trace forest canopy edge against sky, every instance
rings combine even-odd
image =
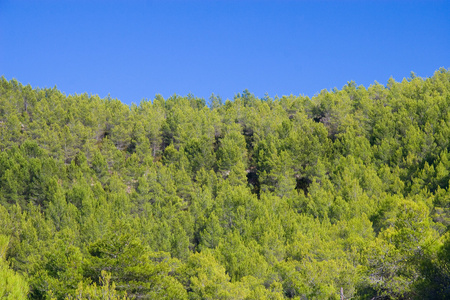
[[[340,90],[324,91],[313,97],[293,96],[260,99],[247,91],[238,94],[232,102],[212,97],[208,108],[204,99],[189,95],[155,99],[128,106],[117,100],[84,94],[66,96],[56,89],[35,89],[1,77],[0,89],[0,284],[11,278],[1,291],[16,299],[73,299],[77,295],[94,298],[108,292],[113,299],[138,297],[176,299],[339,299],[341,287],[346,298],[365,299],[376,297],[391,299],[444,299],[448,297],[450,244],[448,233],[450,222],[450,139],[450,71],[441,67],[429,79],[413,76],[400,82],[390,79],[386,85],[376,84],[366,87],[350,82]]]

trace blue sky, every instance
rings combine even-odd
[[[128,104],[140,102],[142,98],[153,99],[156,93],[166,98],[174,94],[183,95],[191,94],[208,99],[212,92],[226,99],[246,89],[259,97],[291,94],[312,96],[323,89],[341,88],[350,80],[368,86],[376,80],[384,85],[391,76],[400,81],[413,71],[419,76],[431,76],[438,67],[450,68],[450,1],[239,1],[105,1],[96,0],[86,1],[0,1],[0,74],[9,79],[15,78],[21,83],[43,88],[55,86],[67,94],[79,93],[98,94],[101,98],[110,95]]]

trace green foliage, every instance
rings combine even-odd
[[[6,260],[6,254],[9,242],[9,237],[0,233],[0,296],[2,299],[13,300],[17,300],[26,299],[29,289],[28,284],[24,277],[12,270]]]
[[[174,95],[166,100],[158,94],[153,101],[144,100],[138,105],[126,106],[116,99],[86,95],[64,95],[56,89],[33,89],[14,80],[0,79],[0,296],[7,299],[314,299],[339,299],[341,287],[346,299],[445,299],[449,297],[450,157],[450,71],[441,68],[430,78],[412,77],[397,83],[392,77],[385,86],[376,82],[367,88],[349,82],[340,90],[322,91],[313,97],[291,96],[258,98],[246,90],[226,102],[212,94],[208,108],[204,99]]]
[[[75,293],[75,296],[69,295],[64,299],[69,300],[80,300],[84,299],[101,300],[125,300],[129,299],[126,295],[122,296],[118,295],[116,291],[116,286],[114,282],[110,282],[111,278],[111,274],[107,273],[106,271],[102,271],[101,276],[99,279],[100,285],[101,286],[97,287],[96,283],[89,285],[84,285],[81,281]]]

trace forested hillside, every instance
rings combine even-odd
[[[213,95],[208,101],[191,96],[164,99],[160,96],[128,106],[115,99],[86,95],[65,95],[56,89],[33,89],[14,80],[0,79],[0,296],[10,299],[264,299],[340,299],[342,288],[345,299],[450,299],[450,153],[450,70],[440,69],[430,78],[411,77],[400,82],[390,79],[386,86],[376,83],[367,88],[350,82],[340,90],[323,91],[312,98],[292,96],[258,98],[246,91],[225,102]]]

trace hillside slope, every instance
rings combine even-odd
[[[350,82],[340,90],[323,91],[312,98],[291,96],[259,99],[247,91],[224,103],[213,95],[206,106],[205,99],[175,96],[165,99],[159,96],[129,107],[115,99],[84,95],[65,95],[56,89],[36,89],[0,78],[0,296],[29,285],[29,299],[73,299],[77,295],[82,298],[102,299],[106,293],[111,298],[170,299],[340,299],[341,287],[347,299],[448,299],[450,295],[450,240],[447,232],[450,225],[450,70],[440,69],[430,78],[413,77],[399,82],[390,79],[386,86],[375,84],[367,88]],[[3,285],[8,274],[14,274],[17,285]]]

